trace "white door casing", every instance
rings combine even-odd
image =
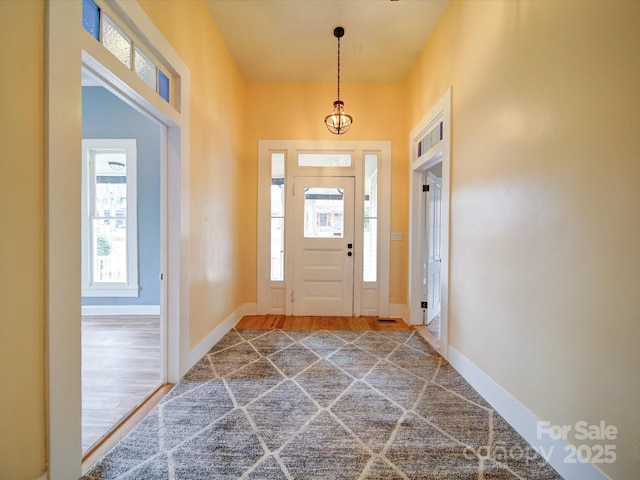
[[[440,164],[442,171],[441,181],[440,270],[440,338],[430,337],[426,331],[428,341],[447,359],[448,353],[449,241],[451,150],[451,89],[448,89],[411,131],[409,138],[410,165],[409,170],[409,203],[410,207],[409,222],[409,294],[408,298],[409,324],[420,326],[423,322],[423,312],[422,303],[425,299],[425,271],[428,267],[425,263],[425,236],[428,230],[426,210],[428,206],[421,188],[424,184],[426,172],[433,167]]]
[[[442,189],[442,182],[441,178],[435,176],[431,171],[426,172],[428,189],[427,216],[427,247],[426,251],[427,255],[426,261],[427,265],[426,271],[427,277],[426,285],[427,289],[427,323],[430,323],[441,311],[441,237],[442,215],[441,205]]]
[[[295,177],[353,177],[355,181],[354,188],[353,316],[370,315],[389,316],[390,209],[391,187],[391,141],[380,141],[258,140],[258,198],[257,299],[256,312],[262,314],[293,315],[292,293],[294,288],[294,218],[293,209],[294,201],[292,185]],[[370,154],[378,157],[377,183],[377,276],[374,282],[363,278],[363,255],[357,252],[364,252],[365,179],[364,162]],[[272,156],[284,157],[284,183],[286,188],[283,250],[284,266],[284,279],[272,279],[271,222]],[[298,155],[304,153],[349,153],[352,159],[352,166],[332,167],[302,166],[298,164]]]
[[[354,252],[354,177],[295,177],[293,188],[294,198],[293,266],[294,276],[292,293],[293,307],[293,315],[353,316]]]
[[[188,297],[188,237],[183,233],[189,230],[188,202],[189,196],[189,136],[190,74],[187,67],[137,2],[114,0],[108,4],[113,18],[121,18],[170,69],[180,81],[176,83],[172,104],[167,103],[83,29],[82,22],[82,2],[48,2],[46,14],[47,34],[47,91],[46,100],[47,164],[47,315],[46,361],[47,369],[47,442],[48,476],[50,480],[78,478],[81,474],[80,284],[80,233],[81,167],[81,72],[84,67],[112,92],[153,116],[166,127],[163,132],[167,148],[162,160],[166,168],[162,189],[168,194],[163,206],[161,229],[167,234],[162,241],[162,268],[168,280],[161,299],[165,311],[167,354],[164,360],[168,381],[176,382],[189,368]]]

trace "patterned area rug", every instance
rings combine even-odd
[[[389,332],[357,331],[233,329],[205,357],[204,356],[134,430],[109,452],[84,478],[88,480],[109,479],[279,479],[562,479],[442,357],[413,331]]]

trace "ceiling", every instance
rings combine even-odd
[[[341,40],[341,81],[375,83],[403,81],[424,48],[429,36],[447,5],[447,0],[204,0],[245,80],[255,82],[335,82],[337,73],[337,41],[333,34],[335,26],[342,26],[346,31]]]

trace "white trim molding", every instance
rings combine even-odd
[[[572,447],[562,439],[555,440],[548,435],[540,435],[538,429],[543,421],[505,390],[475,364],[453,347],[449,346],[449,362],[471,385],[532,447],[536,449],[551,466],[566,480],[610,480],[607,476],[591,463],[582,463],[578,461],[571,463],[565,462],[568,449]]]
[[[441,306],[440,317],[440,337],[435,346],[443,357],[447,359],[448,336],[449,254],[451,143],[451,88],[449,88],[416,126],[412,130],[409,137],[410,164],[409,171],[409,265],[408,296],[409,324],[414,325],[422,324],[423,310],[420,303],[427,300],[423,296],[423,247],[427,241],[427,215],[423,192],[424,176],[427,170],[439,164],[442,168],[441,225],[441,256],[442,260],[440,275]],[[430,133],[440,133],[438,141],[432,141]]]
[[[205,355],[210,351],[213,346],[217,344],[220,340],[225,335],[241,320],[243,316],[255,314],[256,308],[255,302],[242,305],[228,316],[218,325],[196,346],[189,352],[189,363],[188,368],[192,367]]]
[[[49,1],[46,7],[46,91],[45,104],[46,158],[46,306],[47,442],[48,476],[49,480],[66,480],[81,477],[81,269],[80,265],[81,251],[81,184],[82,100],[81,81],[83,69],[109,90],[165,127],[166,156],[163,152],[163,191],[167,192],[161,210],[163,228],[161,270],[164,280],[161,289],[161,309],[163,321],[163,344],[167,345],[163,363],[166,367],[165,378],[175,383],[188,368],[189,352],[189,233],[190,71],[137,2],[124,0],[108,1],[112,19],[124,22],[148,48],[171,71],[173,82],[173,102],[167,103],[87,32],[82,27],[82,2]]]
[[[356,255],[354,261],[353,302],[353,316],[359,316],[363,314],[389,316],[390,208],[391,188],[391,141],[340,141],[280,140],[258,140],[258,194],[257,301],[258,314],[292,314],[293,272],[293,220],[293,186],[295,176],[355,177],[355,202],[354,247],[356,252],[363,252],[364,203],[364,171],[365,155],[374,154],[378,156],[378,206],[377,215],[378,241],[376,282],[364,282],[362,255]],[[285,154],[285,186],[284,281],[271,281],[271,223],[270,195],[272,174],[271,165],[272,154]],[[298,153],[321,153],[349,153],[352,157],[351,165],[343,167],[310,167],[297,165]]]
[[[409,310],[407,306],[403,304],[389,303],[389,318],[400,318],[409,325]]]
[[[82,305],[81,310],[82,316],[107,316],[111,315],[118,316],[155,316],[160,315],[161,312],[160,305]]]

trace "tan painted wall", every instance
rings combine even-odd
[[[251,223],[245,223],[243,251],[248,252],[243,270],[247,279],[252,279],[244,291],[243,302],[256,302],[257,198],[256,194],[258,139],[308,140],[384,140],[392,142],[392,181],[391,230],[405,233],[403,242],[391,242],[390,261],[390,302],[406,304],[407,262],[407,247],[406,234],[408,201],[406,191],[407,179],[407,147],[406,96],[402,84],[341,84],[341,98],[345,103],[345,111],[354,117],[354,122],[349,132],[339,137],[328,132],[323,120],[332,110],[336,95],[336,84],[247,83],[245,143],[246,156],[243,166],[243,174],[248,187],[242,209]]]
[[[640,470],[640,445],[633,449],[640,436],[640,295],[640,76],[640,2],[482,1],[452,2],[409,77],[412,127],[448,87],[452,85],[452,186],[450,343],[544,421],[572,425],[581,419],[593,424],[603,420],[618,427],[620,434],[616,444],[617,462],[600,467],[614,479],[636,479]]]
[[[19,480],[36,478],[45,470],[46,456],[44,360],[45,323],[44,318],[44,155],[44,1],[2,1],[0,5],[0,63],[4,66],[0,82],[0,143],[2,150],[0,157],[0,376],[2,383],[0,390],[0,478]]]
[[[639,435],[640,378],[638,371],[640,256],[640,138],[639,59],[635,51],[640,41],[638,2],[455,2],[449,7],[406,85],[344,85],[343,98],[356,123],[344,139],[393,141],[391,230],[407,233],[407,133],[446,89],[453,84],[451,343],[541,418],[557,423],[604,420],[619,427],[618,462],[603,469],[613,478],[636,478],[633,443]],[[330,139],[321,122],[334,100],[335,85],[244,84],[204,6],[198,2],[158,2],[143,0],[141,4],[188,65],[193,78],[191,110],[191,345],[195,345],[242,302],[255,302],[256,198],[247,187],[256,184],[257,139]],[[15,66],[2,76],[0,140],[5,150],[0,160],[0,361],[3,384],[0,395],[0,478],[34,479],[45,469],[44,299],[44,234],[43,1],[0,1],[0,61]],[[406,303],[406,242],[392,242],[391,302]]]
[[[234,207],[244,194],[243,173],[240,169],[242,155],[244,91],[244,83],[204,3],[196,2],[143,0],[139,3],[185,62],[191,73],[191,83],[190,243],[190,343],[193,348],[217,325],[240,306],[242,289],[246,281],[241,272],[240,227],[244,214]]]

